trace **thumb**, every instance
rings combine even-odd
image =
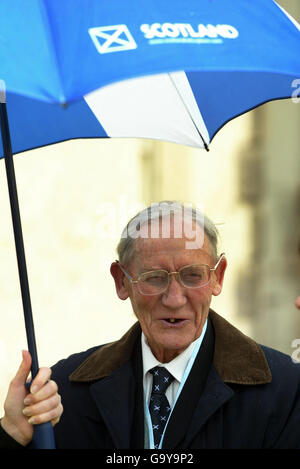
[[[12,384],[13,384],[17,386],[26,384],[26,380],[30,372],[31,364],[31,356],[29,352],[23,349],[22,354],[22,361],[16,374],[12,382]]]

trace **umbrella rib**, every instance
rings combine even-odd
[[[49,48],[54,66],[56,72],[57,84],[60,90],[59,103],[64,107],[66,106],[67,98],[65,94],[64,86],[63,85],[63,81],[60,70],[60,63],[57,51],[55,47],[55,42],[51,39],[53,39],[53,35],[52,31],[51,20],[48,13],[44,2],[39,2],[40,11],[42,16],[44,19],[45,31],[48,36],[48,40]]]
[[[198,127],[196,124],[194,119],[188,107],[179,90],[177,86],[170,73],[168,73],[168,75],[179,97],[189,116],[195,128],[203,143],[204,147],[206,151],[209,151],[209,148]]]

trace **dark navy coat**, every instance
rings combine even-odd
[[[176,450],[221,448],[236,449],[277,448],[300,449],[300,365],[293,362],[289,356],[269,348],[261,346],[243,334],[214,312],[210,311],[207,331],[186,383],[174,408],[165,435],[163,448]],[[140,342],[141,330],[137,322],[119,341],[73,355],[54,366],[52,378],[57,382],[62,399],[64,410],[61,420],[55,427],[56,448],[131,449],[144,448],[144,421],[141,347]],[[0,448],[22,448],[0,427]]]
[[[163,449],[240,448],[300,448],[300,364],[295,364],[289,356],[269,348],[261,346],[242,333],[214,312],[210,311],[208,328],[198,355],[187,381],[174,409],[166,432]],[[56,448],[84,448],[123,449],[144,448],[144,423],[142,377],[142,363],[140,343],[141,328],[137,323],[118,341],[74,355],[54,366],[52,379],[57,382],[62,399],[64,410],[61,420],[55,428]]]

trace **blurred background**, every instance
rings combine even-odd
[[[300,104],[287,99],[266,104],[228,123],[214,138],[209,152],[159,141],[127,139],[70,141],[17,155],[15,163],[31,296],[40,366],[50,366],[60,359],[98,344],[118,339],[135,321],[129,301],[118,300],[109,271],[111,262],[116,258],[116,246],[124,225],[140,209],[158,200],[175,199],[196,204],[216,223],[220,234],[220,251],[226,251],[228,266],[222,294],[212,300],[212,308],[257,341],[292,355],[295,339],[300,339],[300,312],[294,307],[294,300],[300,293],[300,257],[298,251],[300,235]],[[27,348],[4,161],[0,160],[0,405],[2,409],[8,385],[21,361],[21,350]],[[280,4],[300,22],[300,4],[298,0],[280,0]]]

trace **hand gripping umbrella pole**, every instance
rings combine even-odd
[[[32,380],[36,375],[39,368],[31,304],[26,262],[23,238],[17,191],[11,143],[6,104],[5,83],[0,79],[0,120],[3,148],[6,170],[9,194],[14,235],[17,259],[23,306],[28,348],[32,358],[32,364],[31,368]],[[34,428],[33,446],[37,449],[55,449],[54,434],[51,422],[43,424],[37,425]]]

